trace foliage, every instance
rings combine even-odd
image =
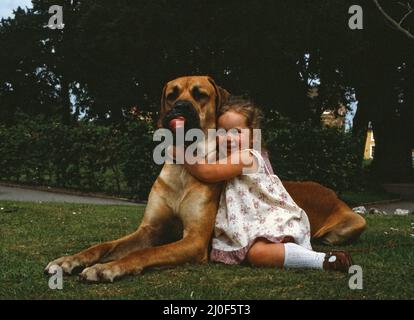
[[[30,118],[21,113],[19,123],[14,126],[0,126],[0,175],[3,180],[23,182],[33,184],[42,184],[77,189],[85,191],[101,191],[116,194],[121,194],[142,199],[146,199],[151,186],[159,169],[152,161],[152,126],[144,121],[126,121],[122,126],[116,125],[105,126],[86,121],[81,121],[75,126],[65,125],[56,120],[52,121],[46,120],[42,117]]]
[[[76,126],[66,125],[57,120],[46,119],[41,116],[32,118],[20,113],[18,123],[13,126],[0,126],[0,175],[3,180],[71,188],[87,191],[98,191],[125,195],[145,200],[160,168],[153,163],[152,154],[156,142],[152,141],[153,128],[150,122],[128,119],[122,124],[103,125],[87,120],[79,121]],[[298,180],[312,180],[317,181],[338,191],[343,191],[360,185],[358,169],[355,164],[355,145],[349,133],[345,133],[336,129],[316,128],[310,122],[302,123],[293,123],[282,117],[268,120],[263,130],[266,143],[275,172],[283,179]]]
[[[351,133],[336,128],[322,127],[316,127],[310,121],[299,123],[293,123],[284,117],[279,116],[273,119],[267,118],[263,132],[273,169],[278,176],[284,180],[308,180],[315,181],[332,188],[338,192],[349,190],[353,188],[358,189],[366,182],[362,180],[361,174],[362,170],[360,165],[356,162],[356,156],[359,149],[353,138]]]
[[[163,85],[168,81],[181,75],[208,74],[233,94],[247,94],[267,111],[278,111],[294,122],[302,123],[309,120],[318,128],[321,114],[328,109],[336,111],[342,104],[349,108],[354,100],[359,101],[353,127],[354,135],[362,157],[364,132],[371,121],[376,141],[376,154],[372,168],[373,174],[383,181],[411,181],[414,177],[411,161],[411,152],[414,142],[411,130],[414,119],[414,89],[414,43],[405,35],[389,26],[373,1],[321,0],[316,4],[310,0],[275,1],[230,0],[226,1],[177,1],[155,0],[150,1],[56,0],[32,0],[33,8],[26,10],[18,9],[14,18],[2,20],[0,26],[0,123],[15,124],[18,109],[30,115],[42,114],[47,118],[58,117],[65,125],[77,121],[82,113],[87,118],[120,125],[131,108],[156,113],[159,109],[159,98]],[[55,4],[63,6],[65,29],[53,30],[44,27],[50,17],[48,7]],[[413,4],[413,0],[403,1],[394,0],[380,3],[391,16],[400,18]],[[360,5],[363,10],[363,30],[351,30],[348,25],[349,9],[353,5]],[[403,27],[412,31],[414,15],[404,17]],[[317,89],[318,96],[312,100],[308,95],[311,88]]]

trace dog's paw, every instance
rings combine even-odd
[[[83,270],[83,271],[79,276],[81,281],[90,283],[103,282],[113,282],[117,278],[122,276],[120,268],[111,266],[107,264],[96,264]]]
[[[57,268],[59,267],[63,269],[64,274],[69,274],[70,276],[74,270],[79,268],[82,267],[80,261],[72,256],[66,256],[59,258],[50,262],[46,267],[43,272],[48,275],[55,274]]]

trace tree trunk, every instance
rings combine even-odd
[[[69,82],[67,81],[65,76],[63,74],[61,84],[61,89],[62,109],[62,119],[63,123],[67,125],[70,124],[71,120],[71,108],[70,93],[70,89]]]
[[[412,181],[412,168],[411,147],[407,136],[405,136],[404,128],[400,122],[400,121],[391,120],[389,123],[373,122],[373,127],[375,142],[375,152],[373,164],[373,171],[376,177],[382,182],[407,182]]]
[[[406,100],[405,104],[398,104],[397,95],[392,86],[384,81],[381,85],[377,87],[378,91],[373,99],[375,101],[377,109],[374,115],[373,124],[373,130],[375,142],[375,152],[372,167],[375,178],[382,182],[408,182],[413,180],[412,172],[411,145],[410,139],[412,134],[409,114],[411,111]]]

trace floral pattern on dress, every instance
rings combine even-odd
[[[310,224],[305,211],[298,206],[287,192],[279,178],[268,169],[262,156],[256,150],[248,149],[257,159],[259,167],[256,173],[240,175],[227,181],[221,195],[216,219],[215,228],[210,257],[211,261],[222,262],[228,264],[238,264],[243,262],[248,251],[257,238],[264,238],[272,242],[277,243],[292,241],[306,248],[311,249],[310,238]]]

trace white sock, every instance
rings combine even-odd
[[[298,245],[294,243],[284,243],[285,252],[284,267],[287,268],[306,268],[323,269],[323,264],[325,257],[325,253],[316,252],[303,247]]]

